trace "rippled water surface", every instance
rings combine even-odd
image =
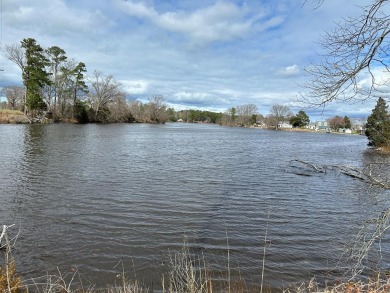
[[[304,281],[333,267],[339,258],[343,247],[356,232],[357,227],[370,213],[382,209],[374,198],[365,195],[365,186],[360,182],[336,172],[309,176],[300,176],[293,173],[288,163],[295,158],[318,164],[343,164],[362,166],[366,155],[366,138],[362,136],[267,131],[206,125],[176,123],[163,125],[124,124],[114,125],[0,125],[1,164],[0,175],[0,223],[15,224],[21,231],[14,250],[21,272],[28,277],[34,277],[58,270],[65,272],[78,269],[87,282],[101,286],[114,283],[116,274],[124,268],[132,276],[158,288],[168,252],[180,250],[186,238],[191,251],[205,254],[212,267],[223,274],[226,270],[229,251],[229,266],[238,268],[242,274],[251,280],[260,280],[263,257],[264,237],[268,238],[265,259],[265,281],[272,288],[283,288],[294,282]],[[385,261],[390,261],[385,253]]]

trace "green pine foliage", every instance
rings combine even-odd
[[[23,81],[26,89],[27,95],[27,105],[30,110],[41,110],[45,104],[42,97],[41,90],[44,85],[50,85],[51,81],[49,78],[50,74],[44,68],[49,65],[49,61],[46,57],[43,48],[37,43],[35,39],[28,38],[21,41],[21,47],[25,49],[26,64],[23,71]]]
[[[377,102],[376,107],[372,110],[372,114],[368,117],[367,121],[365,134],[369,140],[369,145],[377,147],[386,147],[390,146],[390,116],[388,110],[388,106],[383,98],[380,97]]]
[[[347,116],[345,116],[344,119],[344,128],[350,129],[352,128],[352,124],[350,118]]]
[[[294,116],[290,119],[290,124],[294,127],[298,127],[300,128],[305,126],[309,124],[310,122],[310,120],[308,116],[305,111],[301,110]]]

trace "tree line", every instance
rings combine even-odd
[[[68,57],[62,48],[55,46],[44,49],[32,38],[22,39],[20,44],[6,45],[4,49],[5,56],[20,68],[23,82],[23,86],[5,86],[2,91],[6,95],[8,102],[8,108],[21,110],[28,116],[32,118],[43,114],[55,121],[71,121],[84,123],[89,122],[123,122],[164,123],[168,121],[200,122],[205,123],[217,123],[223,125],[248,127],[254,125],[260,125],[267,128],[278,129],[282,123],[288,122],[293,127],[306,127],[310,122],[308,115],[301,109],[295,116],[287,105],[273,104],[268,115],[264,116],[259,113],[256,105],[252,104],[241,105],[227,109],[224,113],[218,112],[195,110],[186,110],[176,111],[166,105],[164,97],[159,94],[149,98],[147,104],[137,100],[129,101],[120,83],[111,75],[105,75],[99,71],[94,71],[90,76],[86,76],[87,69],[85,63],[76,61]],[[389,145],[390,128],[386,102],[381,97],[368,120],[366,134],[372,146]],[[327,120],[329,128],[336,130],[340,128],[351,128],[351,122],[348,116],[336,116]]]
[[[8,102],[8,108],[22,110],[26,116],[32,119],[44,116],[58,122],[139,122],[164,123],[167,119],[167,111],[163,96],[158,95],[150,98],[146,104],[136,101],[128,102],[126,93],[122,89],[122,85],[111,75],[106,75],[99,71],[94,71],[90,76],[86,76],[87,69],[85,63],[76,61],[68,57],[64,49],[54,46],[44,49],[32,38],[25,38],[18,44],[6,45],[3,52],[6,58],[16,64],[21,71],[23,86],[5,86],[2,91],[6,95]]]

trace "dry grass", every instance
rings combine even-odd
[[[17,274],[14,261],[11,254],[12,243],[16,239],[9,239],[7,233],[8,226],[3,226],[3,230],[0,235],[0,259],[4,262],[0,267],[0,293],[28,293],[32,292],[47,293],[146,293],[153,292],[136,281],[128,280],[125,275],[124,270],[120,276],[120,283],[106,288],[84,287],[80,276],[77,270],[71,274],[62,274],[59,270],[57,274],[29,280],[28,282],[23,282],[22,278]],[[253,287],[248,288],[241,276],[233,278],[230,273],[224,273],[216,278],[207,265],[203,256],[192,254],[185,242],[180,252],[169,253],[167,263],[167,273],[163,274],[161,284],[163,293],[205,293],[222,292],[231,293],[258,292],[264,287],[259,283],[257,289]],[[386,274],[379,274],[364,281],[348,282],[341,283],[326,287],[316,282],[315,278],[297,288],[283,290],[286,293],[304,293],[308,292],[329,293],[381,293],[390,292],[390,275]],[[266,292],[273,292],[269,288]]]
[[[349,282],[345,282],[331,286],[324,287],[317,283],[314,277],[308,284],[303,284],[299,287],[294,289],[288,289],[284,290],[284,293],[304,293],[308,292],[319,293],[386,293],[390,292],[390,280],[389,276],[382,276],[378,273],[377,276],[368,279],[364,281]]]
[[[0,110],[0,123],[11,124],[25,123],[29,123],[29,121],[24,115],[24,113],[18,110],[6,110],[2,109],[4,110]]]
[[[12,115],[10,114],[15,115],[24,115],[24,113],[22,111],[18,110],[2,109],[0,111],[0,115],[6,115],[4,114]]]
[[[0,267],[0,292],[8,293],[12,293],[25,292],[23,288],[22,281],[21,277],[17,275],[15,267],[15,262],[11,254],[11,247],[12,247],[11,243],[16,240],[17,236],[13,239],[9,239],[8,236],[7,230],[13,226],[9,226],[3,225],[2,230],[0,234],[0,253],[1,251],[0,259],[4,258],[3,259],[3,263]]]
[[[390,153],[390,146],[380,146],[382,147],[378,147],[378,150],[385,153]]]
[[[167,279],[163,276],[162,284],[163,286],[163,292],[171,293],[178,292],[205,293],[213,291],[211,279],[204,258],[191,256],[187,245],[184,243],[182,251],[169,255],[169,263],[168,265],[169,269]]]
[[[16,274],[15,263],[13,259],[12,258],[9,262],[0,267],[0,292],[11,293],[23,292],[22,280],[21,277]]]

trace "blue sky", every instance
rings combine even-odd
[[[305,90],[300,86],[306,79],[304,68],[317,60],[321,50],[318,43],[325,30],[330,30],[344,17],[358,15],[361,10],[359,6],[371,4],[368,0],[347,1],[327,0],[317,10],[310,0],[303,6],[304,0],[247,0],[226,0],[222,1],[206,0],[164,0],[11,0],[2,0],[2,44],[18,43],[24,38],[35,38],[42,47],[59,46],[65,50],[68,57],[85,63],[89,73],[98,70],[119,80],[130,98],[145,101],[153,95],[163,95],[168,105],[177,109],[196,109],[222,111],[235,106],[251,103],[257,106],[261,114],[267,115],[271,106],[276,103],[287,105],[295,112],[305,107],[295,102]],[[376,101],[352,104],[334,103],[323,109],[304,109],[315,119],[327,118],[336,115],[347,115],[351,117],[368,116]],[[21,72],[16,66],[2,57],[1,61],[4,72],[0,73],[0,85],[21,84]]]

